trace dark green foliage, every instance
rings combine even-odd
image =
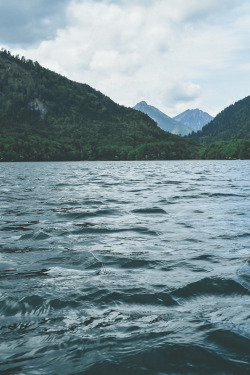
[[[193,159],[197,159],[199,156],[199,152],[201,148],[199,145],[193,142],[186,142],[183,138],[180,142],[179,138],[178,141],[170,140],[172,141],[164,142],[150,143],[142,144],[131,150],[128,155],[128,159],[139,160],[172,160]]]
[[[74,82],[63,77],[42,67],[36,62],[13,56],[7,51],[3,50],[0,54],[0,161],[38,161],[61,160],[117,160],[157,158],[175,159],[198,158],[199,145],[170,134],[160,129],[153,120],[143,113],[116,104],[111,99],[87,85]]]
[[[202,143],[206,145],[219,141],[228,141],[238,139],[250,139],[250,96],[249,96],[224,109],[221,113],[220,113],[208,124],[202,128],[202,130],[195,133],[194,132],[190,135],[188,137],[194,140]]]
[[[208,146],[200,151],[200,155],[202,159],[230,159],[228,160],[235,159],[250,159],[250,139],[248,140],[243,140],[237,139],[239,140],[225,141],[219,141],[212,144]]]

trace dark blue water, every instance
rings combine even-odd
[[[60,163],[0,163],[0,374],[137,374],[248,374],[250,369],[250,192],[250,161],[162,161],[158,162],[82,162]]]

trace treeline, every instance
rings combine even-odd
[[[240,159],[250,159],[250,140],[243,140],[237,139],[239,140],[225,141],[218,141],[206,147],[205,147],[200,150],[200,157],[203,159],[225,159],[229,160]]]
[[[18,137],[14,136],[4,136],[0,137],[0,161],[54,161],[87,160],[162,160],[199,159],[199,154],[200,146],[191,142],[189,143],[183,141],[182,145],[178,142],[173,141],[165,142],[154,142],[142,144],[135,146],[118,144],[116,143],[112,144],[108,143],[98,144],[94,142],[90,142],[72,141],[63,138],[59,141],[42,138],[36,135],[28,137],[23,135]]]

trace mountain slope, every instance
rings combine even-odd
[[[176,121],[180,122],[185,125],[193,131],[197,131],[202,129],[202,127],[209,123],[209,122],[213,120],[213,117],[209,115],[209,114],[198,109],[193,109],[191,110],[189,109],[174,117],[172,118]]]
[[[179,137],[169,134],[160,129],[153,120],[143,113],[116,104],[111,99],[87,85],[74,82],[42,67],[36,62],[12,56],[8,51],[0,51],[0,160],[4,161],[57,160],[95,160],[130,159],[137,156],[136,148],[143,144],[155,144],[159,142],[164,142],[165,158],[189,158],[197,157],[197,151],[199,147],[192,142],[184,140]],[[150,146],[147,154],[157,158],[157,152]],[[175,149],[181,150],[175,153]]]
[[[156,121],[159,127],[165,131],[175,134],[186,135],[190,133],[191,131],[188,127],[184,125],[179,123],[156,108],[152,106],[147,104],[145,101],[142,101],[138,103],[132,108],[147,114],[148,115],[154,120]]]
[[[245,98],[226,108],[220,113],[208,124],[203,127],[202,130],[192,134],[188,137],[205,144],[210,144],[214,142],[221,141],[228,141],[236,139],[250,139],[250,96]]]

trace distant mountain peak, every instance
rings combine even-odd
[[[176,121],[155,107],[147,104],[146,101],[142,101],[138,103],[133,107],[133,108],[142,112],[146,114],[150,117],[157,122],[158,126],[165,131],[169,132],[173,134],[183,135],[188,135],[191,131],[188,127]]]
[[[203,111],[197,108],[195,109],[189,109],[174,117],[175,120],[189,127],[191,130],[196,131],[201,130],[203,126],[204,126],[208,123],[213,120],[213,117],[206,112]]]

